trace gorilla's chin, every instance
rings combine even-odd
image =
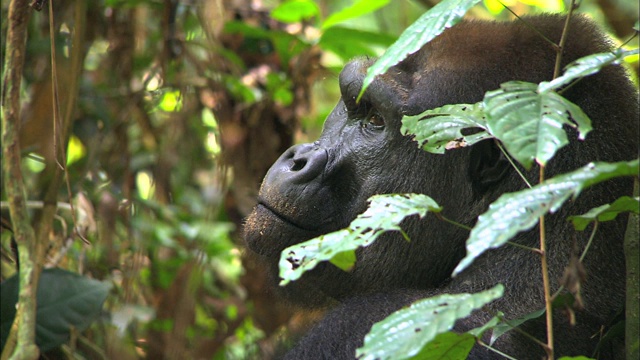
[[[263,204],[258,204],[254,209],[247,219],[244,228],[244,238],[249,249],[256,253],[269,259],[274,259],[276,263],[281,251],[288,247],[302,242],[318,236],[327,231],[305,229],[279,214]]]

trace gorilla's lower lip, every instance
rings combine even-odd
[[[280,213],[267,204],[263,201],[259,199],[257,206],[265,209],[282,221],[298,229],[308,232],[313,232],[317,231],[317,228],[312,228],[303,226],[296,222],[292,220],[288,217]]]

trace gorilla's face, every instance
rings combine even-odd
[[[428,194],[435,187],[430,185],[448,177],[442,169],[444,164],[437,156],[428,156],[409,138],[400,133],[402,114],[419,112],[428,106],[429,100],[422,101],[420,106],[412,110],[406,105],[411,102],[412,80],[413,69],[405,63],[388,71],[394,76],[382,76],[375,80],[358,104],[356,99],[371,60],[358,60],[350,63],[341,72],[340,79],[341,99],[326,120],[322,134],[316,142],[294,146],[285,152],[270,169],[262,184],[257,205],[245,224],[245,238],[250,249],[268,260],[276,274],[280,252],[287,247],[320,235],[346,227],[357,215],[366,209],[368,198],[374,194],[420,192]],[[342,298],[345,292],[367,291],[377,288],[401,287],[419,281],[426,286],[439,279],[450,267],[449,260],[444,265],[439,258],[448,259],[459,257],[451,254],[462,252],[460,247],[448,245],[440,253],[434,245],[430,255],[418,249],[414,241],[408,243],[398,234],[390,233],[369,248],[359,250],[357,267],[350,273],[345,273],[329,264],[323,264],[297,282],[309,282],[331,297]],[[426,223],[412,218],[409,234],[419,235],[425,232]],[[416,271],[407,275],[407,269],[429,268],[429,272]],[[468,194],[468,187],[459,186],[455,193]],[[439,189],[439,196],[449,198],[447,191]],[[446,172],[454,171],[450,161]],[[466,178],[464,171],[456,177]],[[423,265],[410,267],[413,262]],[[424,266],[433,261],[433,267]]]
[[[386,171],[390,168],[384,164],[399,161],[394,155],[401,150],[389,151],[393,143],[401,139],[400,133],[393,125],[398,122],[400,100],[392,88],[376,86],[377,92],[369,92],[366,99],[356,104],[355,99],[360,88],[363,73],[366,69],[360,61],[348,64],[339,77],[343,97],[326,120],[322,134],[317,142],[294,146],[286,151],[270,169],[262,184],[257,206],[247,226],[247,238],[250,248],[262,255],[275,256],[284,248],[315,236],[345,227],[365,206],[367,197],[377,192],[383,192],[389,188]]]

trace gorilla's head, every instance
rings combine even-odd
[[[281,251],[287,247],[320,235],[346,227],[358,214],[365,210],[369,196],[384,193],[425,193],[444,207],[443,215],[471,227],[475,220],[499,194],[525,187],[492,139],[467,148],[458,149],[442,155],[427,154],[400,131],[402,117],[452,103],[473,103],[481,101],[486,91],[497,89],[501,83],[514,79],[532,82],[548,81],[553,75],[555,51],[543,38],[522,23],[494,24],[468,22],[457,25],[376,79],[360,100],[356,101],[367,69],[374,60],[357,59],[346,65],[339,77],[341,99],[326,120],[322,134],[316,142],[293,146],[274,163],[263,181],[256,207],[247,220],[244,230],[248,248],[266,260],[277,280],[277,266]],[[283,290],[305,301],[319,293],[338,300],[355,294],[400,288],[427,289],[448,281],[451,271],[464,254],[464,245],[468,232],[427,215],[425,219],[409,218],[401,225],[412,241],[407,241],[397,232],[386,233],[371,246],[358,250],[355,268],[350,273],[340,270],[329,263],[323,263]],[[610,85],[608,101],[589,93],[593,79],[586,79],[564,94],[589,112],[597,132],[602,118],[611,114],[599,114],[604,103],[630,94],[615,94],[617,88]],[[549,173],[576,168],[593,159],[593,153],[603,160],[608,156],[592,146],[589,151],[576,150],[579,145],[571,144],[549,167]],[[607,49],[606,45],[589,43],[583,48],[579,39],[573,39],[571,50],[565,53],[564,62]],[[537,25],[555,40],[562,32],[562,22],[540,18]],[[590,24],[577,19],[571,28],[574,36],[600,38]],[[596,80],[597,87],[608,86],[604,81]]]

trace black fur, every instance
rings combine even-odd
[[[399,132],[401,116],[453,103],[473,103],[481,100],[484,93],[509,80],[536,82],[552,79],[555,53],[550,44],[520,21],[505,23],[471,21],[458,24],[373,82],[358,105],[355,101],[367,68],[374,60],[358,59],[346,65],[340,76],[341,99],[327,120],[318,142],[295,146],[283,154],[264,178],[258,204],[245,224],[246,244],[269,264],[276,280],[279,252],[288,246],[347,226],[367,205],[367,199],[373,194],[414,192],[428,194],[444,207],[444,216],[469,225],[501,194],[525,188],[523,183],[491,141],[437,155],[427,154]],[[544,307],[539,256],[509,245],[486,253],[454,280],[449,276],[465,252],[464,245],[468,232],[428,216],[423,220],[409,218],[402,225],[412,240],[407,243],[397,232],[386,233],[374,245],[357,251],[358,260],[352,272],[344,272],[326,262],[282,290],[289,299],[311,306],[338,303],[286,356],[291,359],[352,359],[372,324],[417,299],[442,293],[476,292],[503,283],[506,295],[490,307],[505,313],[507,318],[516,318]],[[563,94],[590,115],[594,129],[584,142],[577,141],[575,134],[569,134],[572,143],[561,150],[546,168],[547,177],[576,169],[589,162],[630,160],[638,156],[638,96],[622,67],[611,66],[571,87]],[[556,355],[592,355],[602,326],[624,307],[624,260],[622,247],[626,216],[620,216],[617,221],[603,223],[584,262],[588,275],[582,291],[586,309],[577,313],[577,325],[571,327],[561,312],[555,314]],[[575,232],[565,218],[631,193],[632,180],[622,179],[591,188],[546,220],[552,286],[555,290],[576,244],[581,252],[589,235]],[[609,51],[612,45],[590,20],[580,17],[572,19],[563,64],[593,53]],[[540,347],[513,330],[499,340],[496,347],[517,358],[539,359],[545,355]],[[526,17],[526,21],[556,43],[561,36],[564,19],[559,16]],[[456,324],[456,330],[463,331],[479,326],[493,315],[481,310]],[[529,247],[538,247],[538,232],[534,230],[520,234],[513,240]],[[544,341],[545,337],[543,320],[527,322],[523,328]],[[498,355],[476,345],[471,355],[472,359],[494,358]],[[619,357],[616,349],[605,348],[601,358]],[[526,174],[537,183],[537,168]],[[384,128],[376,127],[379,118],[384,118]]]

